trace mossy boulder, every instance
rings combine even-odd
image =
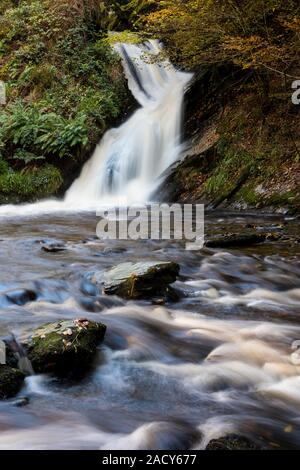
[[[158,295],[163,295],[167,293],[168,287],[171,283],[175,282],[180,270],[179,264],[172,262],[153,262],[152,261],[134,263],[130,262],[120,264],[105,273],[104,278],[104,294],[117,295],[124,298],[133,299],[149,298]]]
[[[91,366],[96,353],[97,347],[105,336],[106,328],[104,324],[98,323],[85,319],[78,319],[74,320],[63,320],[58,322],[45,324],[36,330],[26,346],[28,356],[36,373],[53,373],[58,376],[65,377],[74,376],[74,377],[83,375]]]
[[[222,450],[220,451],[229,450],[259,450],[261,449],[256,443],[249,439],[243,436],[232,434],[233,435],[228,435],[220,438],[211,440],[207,446],[205,450]]]
[[[1,400],[13,397],[19,392],[22,386],[25,376],[20,370],[10,367],[6,365],[0,365],[0,398]]]

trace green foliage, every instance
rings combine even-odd
[[[35,106],[26,106],[21,101],[17,101],[7,109],[6,119],[2,120],[2,141],[17,149],[29,152],[31,151],[38,155],[57,155],[61,157],[76,155],[77,150],[85,147],[88,143],[88,132],[86,124],[86,116],[83,114],[78,114],[75,119],[65,119],[61,116],[53,112],[44,112]]]
[[[0,175],[4,174],[8,172],[9,167],[7,162],[1,158],[0,159]]]
[[[299,65],[299,53],[300,11],[299,0],[229,0],[225,2],[218,0],[165,0],[156,2],[157,9],[145,18],[145,25],[148,30],[163,39],[168,45],[174,60],[187,67],[194,67],[200,64],[215,64],[232,63],[243,68],[251,67],[264,70],[275,69],[280,73],[286,73]]]
[[[142,36],[136,32],[128,31],[130,30],[124,30],[126,31],[118,32],[109,32],[106,40],[110,45],[114,45],[119,43],[136,44],[143,42]]]
[[[1,0],[0,7],[0,14],[3,14],[5,11],[13,6],[13,2],[10,0]]]
[[[89,153],[104,132],[120,114],[127,103],[127,86],[119,58],[104,38],[106,31],[99,30],[100,19],[100,1],[96,0],[21,0],[17,2],[11,2],[7,0],[5,6],[1,4],[0,16],[0,80],[6,81],[8,104],[0,109],[0,161],[8,161],[11,168],[19,170],[34,162],[41,166],[48,162],[55,163],[61,158],[77,159],[80,166],[83,153]],[[17,182],[21,176],[10,177]]]
[[[24,162],[25,165],[27,165],[33,162],[42,161],[40,160],[45,160],[45,157],[36,155],[31,152],[21,149],[20,149],[16,151],[13,157],[13,159],[23,162]]]
[[[0,199],[3,200],[7,197],[11,196],[15,199],[20,200],[34,200],[40,197],[46,197],[56,193],[61,185],[63,180],[60,171],[55,167],[51,165],[47,165],[41,168],[34,168],[25,172],[7,170],[2,174],[0,170]]]
[[[157,0],[103,0],[99,2],[99,6],[101,19],[101,25],[103,29],[110,31],[138,30],[141,29],[143,15],[150,13],[157,5]]]

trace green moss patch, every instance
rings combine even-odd
[[[64,320],[54,323],[45,324],[36,330],[26,347],[29,359],[31,360],[34,370],[39,373],[50,372],[62,377],[79,376],[83,374],[91,366],[96,353],[97,347],[103,339],[106,331],[106,326],[86,319],[78,319],[73,321]]]

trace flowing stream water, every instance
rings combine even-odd
[[[95,237],[97,218],[93,212],[78,210],[111,197],[143,201],[147,198],[161,172],[180,155],[180,124],[183,93],[190,76],[175,71],[168,63],[165,67],[151,63],[135,66],[142,48],[129,46],[121,51],[130,86],[142,107],[121,127],[108,133],[63,202],[47,201],[33,205],[0,207],[0,337],[13,332],[20,342],[38,325],[64,318],[86,317],[107,324],[107,335],[99,350],[93,371],[81,383],[64,383],[46,375],[29,375],[19,395],[29,397],[29,404],[21,409],[8,401],[0,401],[0,449],[203,449],[210,439],[229,433],[238,433],[253,439],[260,445],[273,448],[300,448],[300,367],[294,359],[292,345],[300,338],[300,246],[297,242],[300,221],[295,217],[210,213],[206,220],[206,235],[228,231],[243,232],[248,223],[255,224],[257,230],[283,233],[283,239],[241,249],[204,249],[197,252],[186,252],[184,242],[166,241],[103,241]],[[181,268],[180,278],[174,284],[180,295],[179,302],[158,306],[148,301],[129,301],[103,295],[90,281],[92,272],[102,272],[119,262],[149,260],[177,261]],[[56,241],[62,243],[65,249],[55,254],[41,250],[41,242]],[[18,301],[21,290],[35,292],[36,300]],[[157,50],[157,43],[151,43],[143,52]]]
[[[61,214],[22,218],[11,218],[0,225],[0,336],[13,332],[20,341],[40,324],[66,318],[86,317],[106,324],[108,329],[93,371],[82,383],[61,383],[46,375],[29,376],[20,395],[29,397],[30,401],[26,407],[18,408],[7,402],[0,402],[0,449],[80,448],[85,449],[174,449],[203,448],[208,439],[230,432],[237,432],[262,441],[264,445],[282,448],[300,448],[300,367],[292,363],[292,343],[300,338],[300,266],[299,245],[273,242],[241,250],[204,249],[198,252],[186,251],[182,242],[154,241],[102,241],[94,237],[97,220],[93,214],[79,213],[75,215]],[[180,279],[174,284],[181,294],[180,302],[158,306],[145,301],[127,301],[103,295],[89,283],[91,273],[104,270],[122,261],[150,260],[174,260],[181,265]],[[300,221],[257,216],[221,215],[207,216],[206,233],[221,233],[225,230],[243,231],[248,222],[274,230],[284,224],[284,232],[296,235]],[[36,293],[37,299],[20,306],[8,300],[5,293],[29,289]],[[65,250],[58,253],[45,253],[39,242],[54,239],[65,244]]]

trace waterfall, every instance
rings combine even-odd
[[[160,177],[165,170],[180,157],[183,149],[181,142],[182,109],[185,88],[193,75],[179,71],[165,58],[160,60],[163,51],[159,41],[152,40],[142,45],[120,44],[115,47],[121,57],[129,88],[140,106],[134,114],[121,126],[107,131],[89,161],[85,164],[79,177],[66,193],[64,200],[60,201],[54,199],[41,201],[33,204],[0,206],[0,217],[35,215],[43,213],[60,212],[73,212],[89,210],[110,205],[124,205],[147,202],[156,187],[161,181]]]
[[[118,203],[146,202],[165,169],[179,158],[182,149],[180,141],[183,99],[185,88],[191,78],[191,74],[179,71],[166,59],[160,61],[157,57],[163,51],[159,42],[153,40],[141,45],[118,44],[116,48],[121,57],[130,90],[140,105],[139,109],[122,125],[118,128],[109,130],[100,142],[91,158],[84,166],[80,176],[66,193],[65,202],[70,204],[95,203],[96,201]]]

